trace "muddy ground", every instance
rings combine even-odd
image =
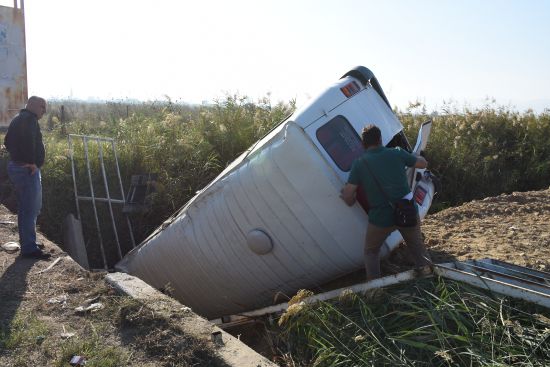
[[[151,366],[174,365],[178,359],[168,357],[177,351],[169,347],[182,337],[160,329],[165,323],[142,316],[151,314],[118,297],[104,285],[101,274],[91,274],[81,269],[73,262],[66,259],[61,249],[40,235],[40,240],[52,254],[54,260],[46,262],[18,258],[18,253],[9,253],[0,250],[0,324],[4,331],[0,333],[0,366],[65,366],[72,347],[87,341],[99,351],[114,348],[111,354],[123,354],[123,360],[134,366]],[[433,260],[437,262],[489,257],[550,272],[550,190],[503,195],[472,202],[431,215],[424,220],[422,229]],[[0,205],[0,244],[17,240],[16,216]],[[408,265],[399,249],[382,265],[386,274],[406,269]],[[105,308],[95,313],[77,314],[75,308],[91,298],[104,303]],[[201,345],[196,345],[198,355],[178,356],[180,362],[189,357],[191,362],[204,357],[200,353]],[[63,258],[50,270],[42,272],[58,258]],[[173,334],[175,338],[161,339]]]

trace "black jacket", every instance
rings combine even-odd
[[[40,129],[36,115],[27,109],[22,109],[14,118],[10,124],[4,140],[4,144],[9,152],[11,160],[15,162],[35,164],[39,168],[43,165],[45,157],[45,150]]]

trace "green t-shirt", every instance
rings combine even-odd
[[[393,225],[393,210],[388,201],[387,196],[393,202],[402,198],[410,192],[410,188],[407,179],[405,167],[413,167],[417,160],[416,156],[400,148],[387,148],[382,146],[377,148],[366,150],[364,154],[356,159],[353,163],[348,179],[348,183],[362,186],[368,200],[370,208],[369,213],[369,222],[380,227],[388,227]],[[384,190],[386,195],[381,192],[373,178],[370,172],[374,175]],[[366,166],[363,160],[367,161],[369,167]]]

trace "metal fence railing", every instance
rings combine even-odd
[[[74,191],[78,221],[82,218],[80,206],[80,202],[91,202],[97,231],[100,250],[104,268],[108,270],[108,265],[100,223],[97,206],[97,202],[107,203],[114,234],[116,244],[116,248],[119,259],[121,259],[123,255],[113,209],[113,204],[124,206],[125,202],[125,196],[119,166],[114,139],[110,138],[70,134],[68,140],[71,162]],[[77,181],[75,165],[74,142],[75,139],[82,140],[84,157],[86,165],[87,177],[90,191],[90,196],[79,195]],[[113,198],[109,189],[108,179],[105,167],[103,145],[106,144],[111,147],[114,158],[114,165],[116,170],[121,198]],[[98,157],[104,189],[105,198],[98,196],[94,187],[90,162],[90,144],[97,144]],[[136,247],[131,223],[128,215],[124,214],[128,226],[132,247]]]

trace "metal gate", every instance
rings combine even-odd
[[[72,173],[75,199],[77,211],[77,219],[81,220],[80,202],[91,202],[97,231],[100,250],[105,270],[109,268],[105,252],[103,237],[98,214],[97,203],[99,202],[108,204],[110,216],[117,248],[118,258],[122,259],[123,255],[121,247],[113,209],[113,205],[119,205],[122,207],[125,203],[125,196],[121,178],[120,172],[114,139],[110,138],[71,134],[68,137],[69,149],[71,160]],[[73,139],[82,140],[88,182],[90,190],[90,196],[83,196],[78,193],[74,153]],[[121,198],[115,198],[111,197],[104,159],[104,151],[103,147],[104,143],[111,147],[114,158],[114,163],[116,170]],[[104,187],[105,197],[98,197],[94,188],[91,170],[89,148],[91,144],[96,144],[98,153],[99,166],[101,170],[101,174]],[[132,247],[136,247],[131,223],[128,215],[124,214],[129,231]]]

